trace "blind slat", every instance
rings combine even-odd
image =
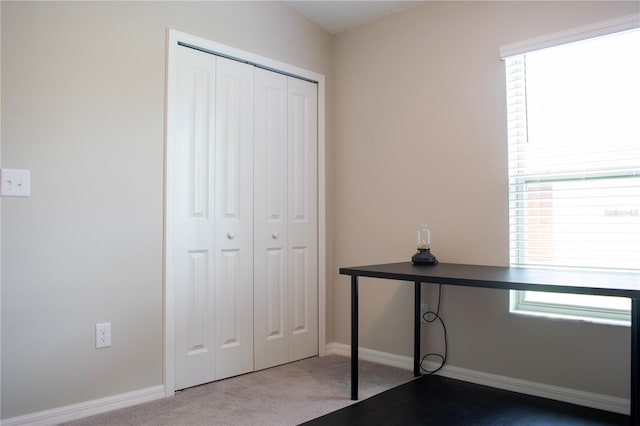
[[[616,269],[640,269],[640,122],[637,118],[640,104],[640,29],[506,58],[509,170],[510,255],[512,264],[521,266],[582,267]]]

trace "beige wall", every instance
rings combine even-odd
[[[407,260],[414,250],[414,228],[425,220],[432,228],[433,251],[441,261],[502,265],[508,264],[506,149],[503,76],[498,54],[499,45],[639,11],[637,2],[471,2],[434,2],[332,38],[279,2],[166,2],[69,3],[1,1],[2,167],[31,169],[32,197],[2,200],[2,419],[162,384],[162,315],[163,161],[165,30],[169,27],[327,75],[327,341],[349,342],[349,280],[336,274],[339,266]],[[507,292],[445,288],[442,312],[450,334],[450,365],[628,398],[628,329],[557,321],[525,319],[507,314]],[[364,347],[404,355],[411,354],[411,287],[364,279],[361,292],[361,343]],[[94,322],[113,323],[113,348],[96,351],[93,345]],[[436,332],[424,330],[424,343],[436,347],[441,343]],[[432,288],[426,298],[435,301]]]
[[[5,199],[2,203],[2,417],[7,418],[162,384],[163,363],[163,167],[165,79],[165,34],[168,27],[327,75],[327,91],[331,91],[331,36],[279,2],[2,2],[2,167],[31,169],[32,195],[29,199]],[[94,350],[94,323],[111,321],[113,345],[110,349]],[[330,92],[326,104],[331,107]]]
[[[508,265],[508,215],[505,86],[499,46],[639,11],[638,2],[433,2],[334,37],[335,115],[335,267],[409,260],[415,249],[415,228],[426,221],[432,230],[432,250],[441,262],[499,265]],[[444,287],[442,313],[449,333],[449,365],[620,397],[629,397],[629,328],[527,318],[508,315],[508,291]],[[360,287],[360,346],[401,355],[412,354],[412,286],[364,279]],[[336,341],[349,344],[349,280],[334,271],[335,287],[334,311]],[[441,331],[434,325],[423,329],[423,345],[441,350]],[[436,303],[432,287],[426,298],[429,303]]]

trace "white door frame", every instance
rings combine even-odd
[[[170,29],[167,29],[166,87],[165,122],[164,213],[163,265],[164,295],[164,378],[165,396],[173,396],[175,392],[175,283],[171,280],[172,275],[170,259],[172,258],[171,243],[168,238],[172,221],[169,203],[173,198],[172,189],[169,185],[168,176],[173,167],[172,160],[169,155],[175,142],[173,139],[174,119],[171,108],[176,99],[176,70],[178,41],[229,57],[242,60],[291,75],[317,82],[318,86],[318,230],[318,348],[320,356],[324,356],[326,349],[326,295],[325,186],[325,79],[323,75],[238,49]]]

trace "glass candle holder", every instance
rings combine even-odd
[[[435,256],[431,253],[430,248],[430,231],[427,225],[423,225],[418,226],[417,233],[417,252],[412,257],[412,262],[417,265],[428,265],[433,266],[438,264],[438,261]]]
[[[419,225],[417,232],[417,249],[430,249],[430,231],[426,225]]]

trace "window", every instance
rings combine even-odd
[[[588,268],[612,270],[640,270],[640,29],[635,28],[574,42],[504,56],[506,66],[509,158],[510,229],[510,261],[512,266],[529,267]],[[520,291],[513,291],[511,305],[513,311],[629,323],[630,303],[629,299]]]

